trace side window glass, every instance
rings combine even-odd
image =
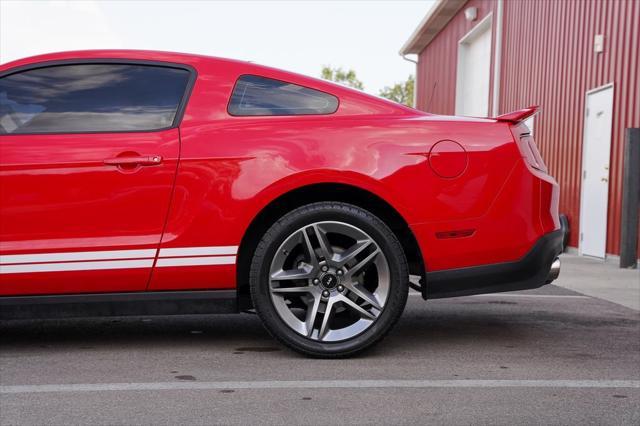
[[[0,78],[0,134],[67,133],[96,132],[148,131],[171,127],[174,123],[178,109],[184,97],[191,73],[184,69],[149,65],[127,64],[75,64],[44,67],[14,73]]]
[[[333,114],[338,109],[338,98],[330,94],[283,81],[252,75],[242,75],[236,83],[228,107],[229,114],[236,116],[278,116],[326,114]]]

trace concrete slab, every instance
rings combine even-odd
[[[571,254],[563,254],[561,257],[562,267],[560,276],[553,284],[587,295],[609,301],[636,310],[640,310],[640,269],[620,269],[617,265],[597,259]]]

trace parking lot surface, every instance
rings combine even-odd
[[[133,318],[5,322],[0,325],[0,424],[210,424],[215,423],[384,424],[640,424],[640,315],[636,310],[554,286],[547,286],[535,291],[458,298],[425,302],[416,294],[411,295],[404,315],[392,333],[375,348],[356,358],[340,360],[309,360],[282,347],[270,338],[255,315]]]

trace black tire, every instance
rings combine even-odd
[[[402,246],[390,228],[377,217],[362,208],[342,202],[318,202],[295,209],[284,216],[271,226],[261,239],[253,256],[250,272],[250,288],[252,300],[257,314],[270,334],[289,348],[308,356],[326,358],[334,358],[350,356],[367,349],[382,339],[396,323],[403,311],[407,301],[409,278],[407,262]],[[339,221],[359,228],[369,235],[385,256],[388,265],[389,277],[389,289],[386,302],[375,321],[363,332],[346,340],[327,342],[312,339],[296,332],[285,323],[276,310],[270,294],[269,281],[271,263],[284,240],[293,233],[305,226],[321,221]]]

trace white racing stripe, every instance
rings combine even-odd
[[[50,272],[75,271],[94,270],[124,269],[141,268],[149,268],[153,266],[153,259],[137,259],[135,260],[101,261],[91,261],[60,263],[48,263],[26,264],[0,265],[0,274],[23,273]]]
[[[141,268],[152,268],[156,254],[156,249],[141,249],[135,250],[96,251],[5,255],[0,256],[0,274],[78,271]],[[213,265],[232,265],[236,263],[236,256],[239,246],[211,246],[209,247],[189,247],[161,249],[156,266],[161,267],[179,267]]]
[[[44,263],[51,262],[83,261],[94,260],[134,259],[143,258],[153,258],[156,253],[156,249],[146,249],[142,250],[127,250],[105,251],[74,252],[56,253],[31,254],[19,255],[0,255],[0,264]]]
[[[395,380],[310,380],[288,381],[232,381],[210,382],[166,382],[132,383],[65,384],[25,385],[6,385],[0,386],[0,394],[18,394],[52,392],[90,392],[113,391],[147,391],[170,390],[207,390],[230,389],[324,389],[347,388],[551,388],[640,389],[640,380]]]
[[[160,258],[169,257],[192,256],[203,256],[226,255],[236,255],[238,250],[238,246],[215,246],[211,247],[200,247],[178,248],[169,248],[161,249],[159,255]]]
[[[156,267],[166,267],[189,266],[219,265],[236,264],[236,256],[209,256],[207,257],[190,257],[168,258],[160,258],[156,263]]]

